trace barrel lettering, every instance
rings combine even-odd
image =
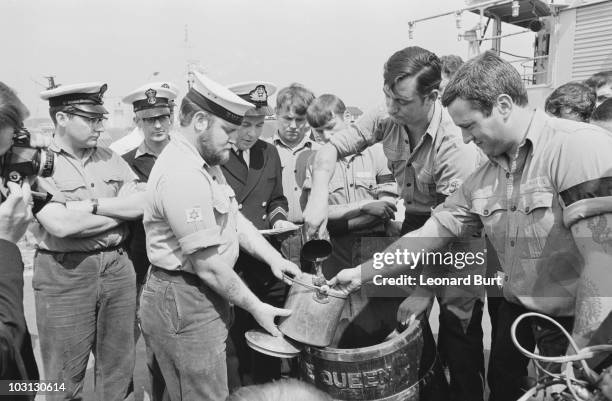
[[[370,370],[372,371],[367,371],[363,372],[363,374],[365,378],[365,387],[375,387],[378,385],[377,376],[377,370]]]
[[[332,376],[330,372],[325,370],[322,370],[320,374],[321,378],[321,380],[325,385],[332,386],[333,384]]]
[[[363,388],[362,378],[361,377],[361,373],[348,373],[348,384],[349,388],[355,389],[356,388]]]
[[[342,373],[338,374],[338,372],[333,372],[333,381],[335,386],[339,388],[346,388],[347,386],[347,377],[346,373]],[[341,380],[340,380],[338,376],[340,376]]]

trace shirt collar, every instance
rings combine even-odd
[[[273,141],[275,145],[280,145],[286,148],[294,150],[298,150],[303,148],[306,147],[312,148],[313,142],[310,138],[310,136],[307,132],[302,140],[296,147],[292,148],[285,143],[279,136],[278,131],[274,134],[274,138]]]
[[[437,137],[437,132],[440,127],[443,115],[442,111],[443,107],[436,100],[433,105],[434,110],[430,121],[426,130],[425,134],[430,136],[434,142]],[[440,138],[443,135],[439,135]]]
[[[176,133],[173,137],[171,144],[176,146],[188,157],[192,159],[198,165],[206,167],[210,167],[200,154],[193,144],[188,141],[182,133]]]
[[[544,129],[551,117],[547,116],[545,112],[541,110],[536,109],[532,110],[531,119],[526,132],[525,137],[519,147],[519,152],[526,151],[533,153],[536,148],[539,147],[542,140],[542,134]],[[510,169],[506,155],[499,155],[501,156],[488,157],[490,161],[505,168]]]
[[[49,150],[53,151],[55,153],[59,154],[63,152],[64,153],[71,156],[72,157],[76,158],[77,157],[64,147],[64,146],[57,142],[55,134],[53,135],[52,141],[49,147]],[[94,148],[88,148],[84,154],[83,160],[86,160],[91,157],[91,155],[95,152],[96,148],[97,147],[92,147]]]

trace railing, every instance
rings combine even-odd
[[[521,68],[522,70],[521,77],[526,86],[543,84],[547,83],[548,61],[548,55],[539,56],[530,58],[520,58],[512,60],[508,60],[509,63],[514,64],[519,64],[519,73]]]

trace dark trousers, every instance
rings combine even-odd
[[[450,303],[437,296],[440,307],[438,342],[438,350],[450,372],[450,389],[444,400],[471,401],[482,401],[484,397],[484,352],[482,340],[483,336],[482,325],[482,311],[483,305],[480,300],[474,299],[471,318],[465,330],[461,321],[448,307]],[[428,219],[430,215],[414,215],[406,214],[402,227],[402,235],[420,228]],[[457,299],[457,302],[466,302],[462,299]]]
[[[228,383],[231,390],[241,385],[264,383],[281,378],[281,363],[280,359],[263,354],[251,349],[246,342],[245,333],[250,330],[260,328],[255,319],[246,311],[238,307],[234,307],[234,320],[229,330],[228,353]],[[236,264],[236,268],[247,285],[260,300],[273,306],[283,308],[287,292],[287,287],[272,274],[268,265],[242,252]],[[235,364],[232,358],[237,359],[237,373]]]
[[[515,401],[528,389],[522,388],[521,383],[527,375],[528,358],[519,352],[511,340],[510,328],[515,319],[522,314],[530,311],[521,305],[515,304],[502,299],[497,310],[497,330],[494,343],[492,343],[489,363],[488,382],[491,391],[489,401]],[[568,341],[558,328],[551,323],[542,319],[529,318],[524,320],[517,328],[517,340],[527,350],[533,351],[537,345],[539,353],[546,356],[559,356],[565,354],[568,346]],[[571,333],[574,317],[558,317],[553,318]],[[559,371],[559,365],[555,364],[547,367],[553,371]]]

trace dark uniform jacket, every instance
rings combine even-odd
[[[38,380],[39,376],[31,342],[24,315],[23,296],[24,281],[23,277],[24,269],[19,248],[14,244],[4,240],[0,240],[0,257],[2,261],[0,265],[0,380]],[[33,396],[15,397],[15,399],[33,399]]]
[[[144,228],[142,220],[137,220],[129,223],[131,231],[128,246],[129,255],[132,261],[137,277],[137,283],[143,283],[150,263],[147,256],[146,249],[146,240]],[[128,163],[141,182],[147,182],[152,168],[157,158],[149,153],[141,154],[137,159],[136,157],[137,148],[121,156]]]
[[[236,152],[232,150],[228,162],[221,167],[227,181],[235,192],[240,212],[260,230],[272,228],[276,220],[287,220],[288,203],[283,193],[281,164],[278,152],[274,146],[261,140],[257,140],[250,150],[250,165],[248,169],[243,158],[238,156]],[[267,265],[241,252],[235,268],[245,273],[244,279],[250,284],[264,284],[274,279]]]

